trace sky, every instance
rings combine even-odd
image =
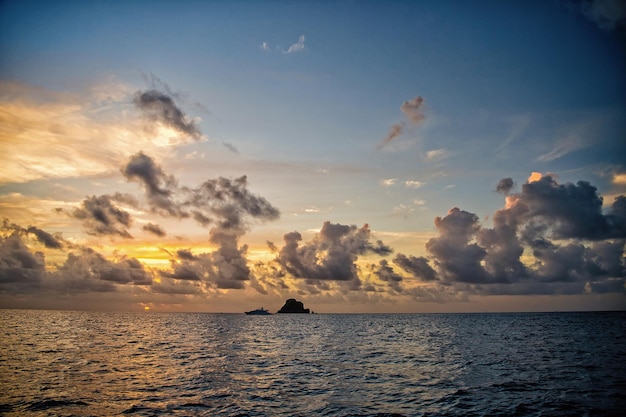
[[[626,309],[626,6],[619,0],[498,2],[413,1],[131,1],[4,1],[0,7],[0,308],[240,312],[262,306],[276,312],[289,297],[320,313],[536,311]]]

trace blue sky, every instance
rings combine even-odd
[[[624,6],[617,1],[459,2],[266,2],[4,2],[0,14],[0,77],[3,133],[1,137],[0,212],[5,221],[0,295],[8,306],[124,308],[133,302],[163,310],[239,311],[258,304],[279,306],[284,298],[299,297],[323,311],[476,311],[510,309],[587,309],[624,307],[623,214],[618,196],[626,193],[626,77]],[[245,176],[245,199],[219,203],[206,200],[201,210],[213,223],[198,222],[191,200],[209,197],[196,187],[210,179]],[[466,240],[445,240],[454,234],[434,219],[470,221],[463,213],[475,214],[478,224]],[[512,240],[496,244],[488,236],[499,233],[493,219],[499,209],[516,220]],[[140,263],[141,282],[114,278],[93,268],[95,252],[102,267],[124,274],[130,258]],[[523,270],[498,272],[494,260],[509,250],[517,253],[508,262],[522,262]],[[607,230],[593,235],[562,224],[599,221]],[[436,279],[428,280],[402,262],[401,254],[431,269]],[[88,284],[75,281],[77,259],[91,267]],[[88,218],[90,204],[106,204],[110,219]],[[536,257],[538,240],[527,240],[532,228],[553,249]],[[286,233],[300,232],[299,248],[288,257]],[[229,209],[241,214],[241,225],[224,233]],[[252,212],[247,204],[263,200],[278,211]],[[59,247],[48,247],[35,229],[59,238]],[[471,275],[471,265],[481,266],[473,279],[452,273],[461,265]],[[572,265],[566,255],[582,249],[584,264]],[[540,204],[533,197],[534,181],[546,187]],[[142,172],[134,176],[122,169],[143,161]],[[164,233],[160,237],[142,227],[157,224]],[[14,260],[23,251],[36,267]],[[345,276],[331,268],[338,262],[350,270]],[[495,188],[506,177],[515,187]],[[235,263],[248,265],[230,278]],[[530,214],[522,214],[515,204],[531,207]],[[547,272],[559,260],[559,276]],[[587,217],[578,214],[577,207],[588,207]],[[390,250],[377,250],[377,239]],[[196,273],[176,276],[183,268]],[[167,119],[164,110],[180,112]],[[240,187],[231,181],[223,191]],[[154,199],[160,190],[167,201]],[[560,206],[551,202],[569,196]],[[596,187],[591,192],[577,181]],[[114,215],[123,211],[128,221]]]

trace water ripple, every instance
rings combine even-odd
[[[490,416],[592,416],[619,415],[626,404],[626,357],[623,340],[626,333],[626,313],[419,315],[329,315],[250,317],[242,315],[204,314],[151,314],[56,312],[0,310],[0,326],[5,338],[0,346],[0,414],[8,416],[170,416]]]

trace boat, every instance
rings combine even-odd
[[[268,310],[261,307],[261,308],[245,312],[246,315],[271,315],[271,314]]]

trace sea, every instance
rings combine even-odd
[[[241,314],[139,313],[9,310],[0,310],[0,415],[11,416],[621,416],[626,415],[626,312],[431,314],[330,314],[251,316]]]

